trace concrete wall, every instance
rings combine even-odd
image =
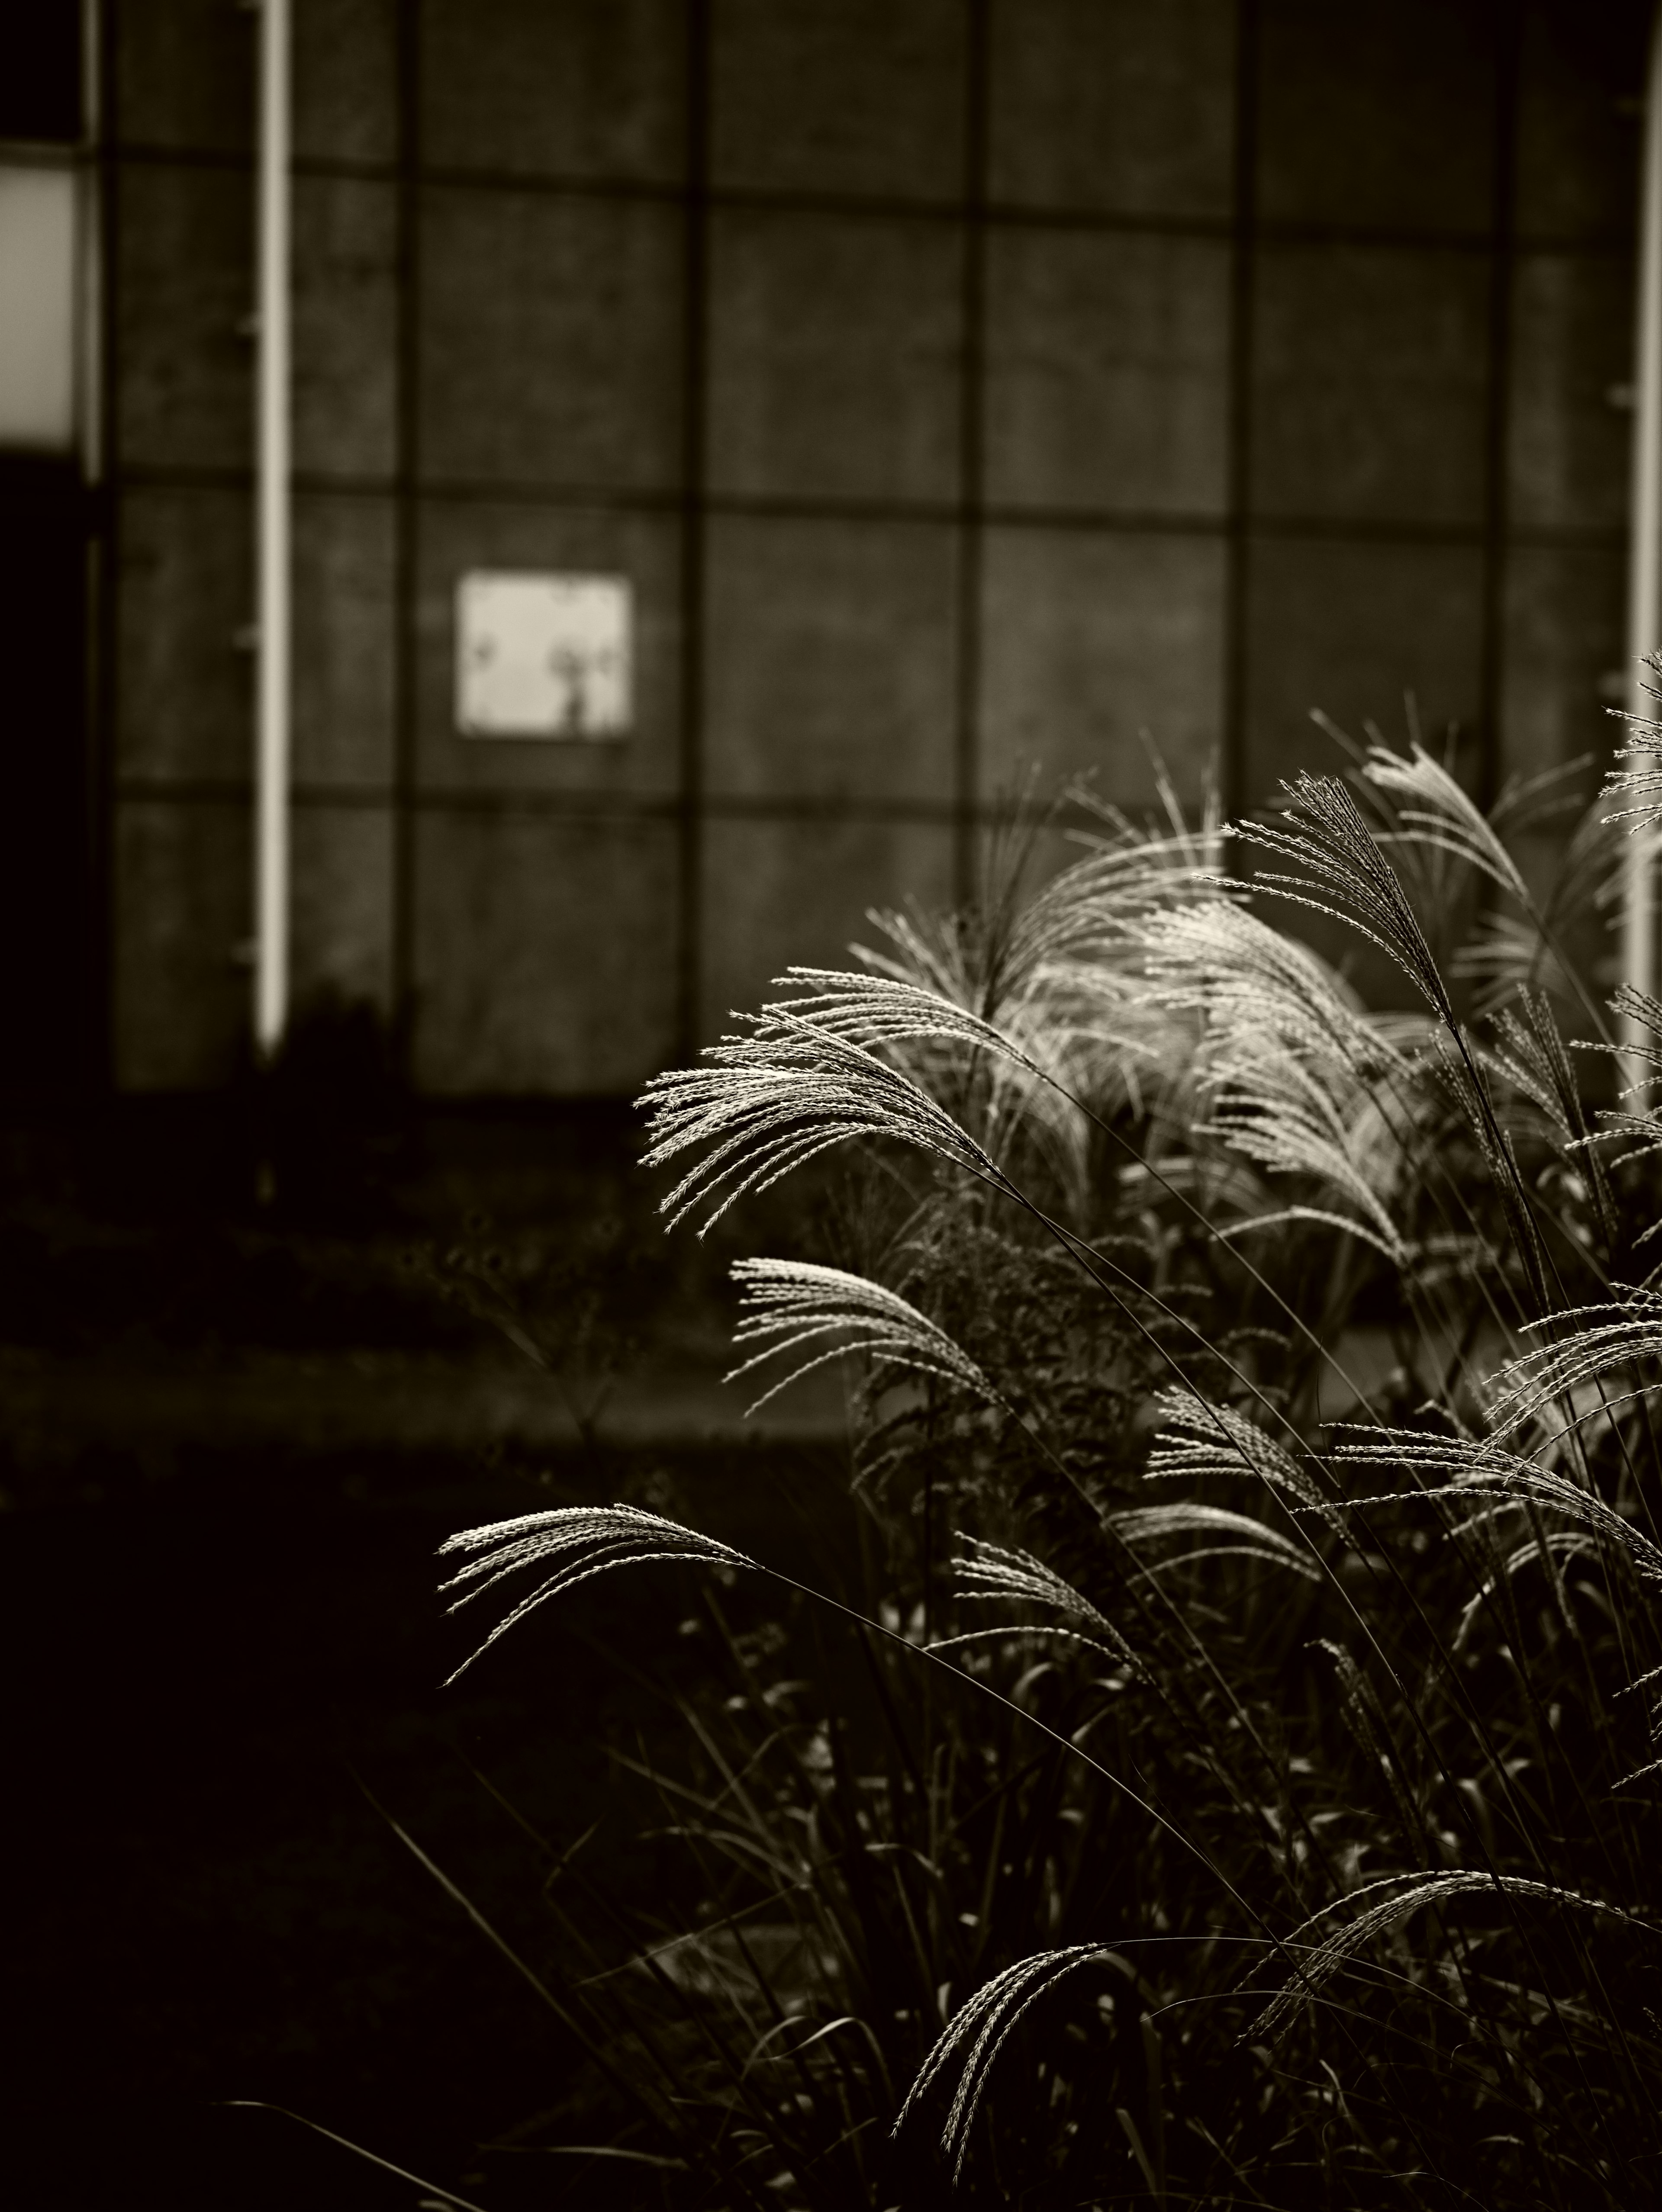
[[[1214,747],[1240,804],[1319,755],[1306,709],[1400,727],[1405,686],[1428,724],[1460,720],[1480,787],[1607,744],[1598,684],[1620,664],[1628,416],[1608,396],[1630,374],[1631,240],[1643,9],[1415,0],[298,0],[296,970],[301,998],[326,984],[404,1018],[413,1078],[430,1092],[618,1093],[709,1034],[785,960],[835,957],[870,902],[952,896],[977,812],[1032,759],[1135,805],[1148,795],[1144,726],[1190,788]],[[225,1080],[246,1031],[251,662],[234,641],[250,615],[252,16],[222,0],[111,0],[114,1062],[127,1088],[196,1087]],[[486,566],[622,569],[633,578],[642,625],[637,731],[618,748],[462,740],[451,726],[452,594],[462,570]]]

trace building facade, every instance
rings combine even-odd
[[[1295,766],[1334,764],[1307,712],[1401,732],[1406,692],[1428,730],[1457,722],[1475,790],[1610,747],[1604,706],[1622,672],[1638,125],[1648,9],[1544,0],[295,0],[294,1003],[367,1002],[393,1027],[415,1086],[434,1095],[615,1096],[709,1036],[787,961],[836,959],[871,904],[951,901],[970,881],[977,827],[1033,767],[1136,809],[1151,798],[1146,731],[1185,791],[1215,756],[1233,805],[1260,804]],[[63,440],[12,434],[0,463],[11,816],[3,830],[7,1068],[152,1091],[222,1085],[247,1054],[251,908],[254,15],[228,0],[113,0],[37,33],[0,97],[0,283],[15,177],[74,172],[81,403]],[[479,574],[622,579],[632,609],[628,729],[612,737],[474,735],[458,726],[459,590]]]

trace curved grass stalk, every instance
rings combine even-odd
[[[1242,1913],[1275,1942],[1274,1932],[1199,1844],[1151,1801],[1078,1744],[977,1677],[966,1674],[932,1650],[837,1600],[701,1533],[630,1506],[615,1504],[608,1507],[566,1506],[454,1533],[438,1547],[441,1556],[461,1552],[476,1555],[441,1588],[447,1591],[466,1582],[475,1584],[448,1607],[453,1613],[519,1570],[556,1561],[554,1571],[493,1627],[472,1654],[446,1679],[447,1687],[509,1629],[545,1602],[613,1569],[659,1560],[679,1560],[759,1573],[965,1682],[1084,1765],[1154,1821],[1199,1863]]]
[[[654,1160],[703,1139],[712,1147],[664,1203],[678,1218],[700,1203],[703,1185],[734,1182],[712,1219],[743,1189],[762,1186],[849,1134],[880,1133],[910,1141],[995,1188],[1024,1209],[1074,1257],[1180,1383],[1192,1389],[1178,1360],[1111,1279],[1117,1274],[1145,1296],[1117,1264],[1044,1212],[925,1091],[855,1039],[873,1016],[870,987],[885,980],[803,970],[802,981],[828,983],[844,1036],[791,1008],[772,1006],[750,1020],[750,1036],[728,1039],[705,1054],[715,1066],[659,1079],[647,1092],[654,1116]],[[996,1041],[991,1025],[890,978],[876,1007],[886,1037],[918,1025],[917,1000],[924,1000],[928,1024],[962,1035],[967,1024],[979,1043]],[[1324,1559],[1321,1571],[1386,1668],[1434,1760],[1442,1763],[1414,1699],[1342,1583]],[[1486,1115],[1497,1161],[1517,1170],[1452,1008],[1447,1017],[1455,1052],[1470,1073],[1478,1112]],[[1513,1794],[1486,1724],[1463,1691],[1462,1698],[1505,1796]],[[1373,861],[1389,878],[1446,1006],[1447,997],[1392,872],[1377,850]],[[1154,1298],[1153,1304],[1215,1358],[1218,1355],[1193,1322]],[[1227,1358],[1226,1370],[1278,1422],[1286,1417]],[[1409,1603],[1447,1666],[1440,1639],[1409,1590]],[[1337,787],[1339,801],[1360,823],[1348,794]],[[1471,1840],[1486,1860],[1484,1839],[1472,1825]],[[1400,1571],[1387,1559],[1387,1571],[1401,1585]],[[1470,1809],[1460,1801],[1459,1815],[1470,1825]],[[1332,791],[1316,787],[1324,802]]]
[[[1255,879],[1269,894],[1347,922],[1384,952],[1415,989],[1440,1025],[1445,1077],[1474,1130],[1502,1201],[1540,1313],[1549,1309],[1549,1289],[1531,1200],[1519,1172],[1514,1154],[1428,941],[1397,874],[1342,781],[1301,774],[1293,784],[1282,784],[1288,800],[1276,823],[1242,823],[1228,832],[1288,865]]]
[[[916,2105],[940,2077],[950,2060],[968,2043],[970,2046],[940,2140],[942,2155],[951,2160],[953,2187],[960,2182],[971,2133],[994,2063],[1005,2043],[1030,2008],[1065,1979],[1091,1963],[1110,1966],[1129,1975],[1131,1972],[1124,1960],[1107,1945],[1082,1945],[1029,1957],[1002,1971],[967,2001],[928,2053],[894,2123],[891,2135],[898,2136]]]
[[[1212,1403],[1201,1410],[1189,1391],[1169,1388],[1160,1392],[1153,1402],[1160,1419],[1143,1479],[1181,1479],[1193,1481],[1217,1476],[1239,1477],[1245,1465],[1265,1486],[1293,1504],[1320,1513],[1341,1537],[1348,1540],[1342,1505],[1315,1480],[1306,1464],[1255,1422],[1233,1408]],[[1319,1468],[1321,1462],[1312,1454],[1311,1463]]]
[[[708,1141],[712,1185],[731,1175],[746,1142],[764,1149],[764,1156],[711,1214],[705,1229],[745,1190],[766,1187],[822,1149],[859,1135],[883,1134],[908,1141],[976,1176],[1041,1218],[991,1158],[916,1081],[882,1057],[892,1047],[919,1038],[948,1041],[1000,1055],[1059,1093],[1211,1234],[1219,1231],[1195,1201],[1018,1042],[992,1022],[903,977],[792,966],[775,983],[803,995],[765,1006],[749,1020],[752,1035],[705,1049],[709,1067],[654,1079],[642,1096],[652,1139],[646,1164],[659,1165],[687,1147]],[[1336,1352],[1242,1253],[1237,1261],[1360,1403],[1369,1402]],[[673,1225],[695,1209],[701,1168],[693,1170],[661,1204]],[[816,1068],[810,1040],[819,1035],[834,1041]],[[890,1117],[891,1087],[882,1078],[898,1078],[901,1112]],[[883,1073],[868,1089],[864,1076],[874,1066]],[[837,1088],[839,1080],[853,1087],[847,1097]],[[1257,925],[1267,941],[1275,934]]]
[[[1396,1875],[1368,1884],[1309,1919],[1288,1937],[1290,1945],[1343,1906],[1390,1887],[1395,1893],[1371,1905],[1355,1920],[1310,1949],[1302,1962],[1298,1979],[1279,1990],[1246,2033],[1277,2043],[1284,2033],[1296,2008],[1375,1937],[1389,1934],[1423,1906],[1464,1894],[1492,1893],[1511,1899],[1537,1899],[1613,1917],[1650,1934],[1662,1936],[1662,1929],[1620,1905],[1525,1877],[1456,1869],[1428,1876]]]
[[[1044,1213],[922,1088],[883,1060],[866,1041],[880,1020],[879,1041],[917,1030],[923,1021],[990,1042],[999,1036],[992,1026],[908,985],[830,971],[793,970],[788,980],[828,983],[831,1029],[819,999],[807,1000],[819,1019],[776,1004],[750,1020],[751,1035],[705,1049],[706,1067],[656,1079],[644,1096],[652,1116],[648,1163],[657,1163],[703,1142],[709,1147],[662,1204],[673,1220],[685,1217],[726,1182],[733,1186],[703,1224],[706,1229],[742,1191],[764,1186],[849,1134],[880,1133],[913,1144],[999,1191],[1045,1229],[1115,1304],[1135,1332],[1202,1408],[1211,1403],[1112,1279],[1116,1274],[1217,1359],[1198,1325],[1138,1286],[1111,1259]],[[1342,1583],[1323,1559],[1320,1571],[1413,1711],[1406,1686]],[[1286,1417],[1232,1361],[1222,1365],[1271,1418],[1290,1426]],[[1508,1796],[1511,1791],[1481,1717],[1471,1716]]]
[[[1467,862],[1525,906],[1530,903],[1529,890],[1509,851],[1456,778],[1415,739],[1407,758],[1379,743],[1370,746],[1361,773],[1369,784],[1391,794],[1398,819],[1405,827],[1396,836],[1450,854]],[[1385,833],[1384,842],[1391,842],[1393,833]]]
[[[1279,1771],[1250,1716],[1180,1609],[1140,1559],[1121,1516],[1103,1513],[1034,1425],[1013,1407],[947,1334],[892,1291],[842,1270],[774,1260],[737,1262],[732,1273],[763,1303],[764,1313],[742,1325],[737,1336],[748,1342],[764,1328],[790,1334],[757,1358],[834,1334],[846,1340],[796,1364],[773,1387],[777,1389],[843,1352],[872,1352],[905,1369],[934,1374],[1001,1410],[1027,1434],[1104,1531],[1125,1548],[1134,1577],[1149,1583],[1184,1639],[1229,1702],[1243,1730],[1273,1778]],[[1154,1680],[1140,1658],[1099,1612],[1027,1553],[1007,1553],[972,1539],[977,1566],[968,1566],[959,1596],[1014,1595],[1085,1610],[1113,1644],[1110,1656],[1130,1666],[1145,1680]],[[1263,1556],[1312,1576],[1320,1571],[1262,1524],[1241,1516],[1243,1534],[1250,1530],[1264,1548]],[[932,1640],[931,1650],[943,1652],[998,1631]],[[1224,1456],[1233,1429],[1222,1408],[1211,1409],[1224,1435]],[[873,1315],[880,1317],[879,1334],[847,1340],[844,1332],[868,1328]],[[1008,1579],[1020,1559],[1034,1579],[1018,1588]],[[1324,1861],[1326,1853],[1314,1831],[1306,1831],[1312,1850]],[[1003,1581],[987,1562],[1003,1559]],[[1146,1610],[1134,1581],[1131,1592],[1141,1610]]]
[[[1572,1428],[1623,1404],[1650,1396],[1662,1388],[1662,1378],[1597,1404],[1578,1415],[1573,1404],[1574,1393],[1641,1362],[1662,1360],[1662,1291],[1641,1287],[1608,1304],[1571,1309],[1555,1318],[1580,1324],[1573,1333],[1508,1361],[1495,1382],[1490,1401],[1491,1423],[1496,1437],[1509,1437],[1540,1418],[1557,1399],[1568,1401]]]
[[[1569,1478],[1506,1450],[1492,1440],[1432,1437],[1418,1431],[1393,1431],[1381,1439],[1372,1434],[1338,1444],[1334,1455],[1342,1463],[1404,1466],[1421,1476],[1446,1476],[1447,1480],[1391,1497],[1355,1501],[1359,1504],[1403,1503],[1409,1498],[1492,1500],[1503,1504],[1550,1509],[1613,1544],[1625,1556],[1640,1578],[1662,1590],[1662,1548],[1592,1490],[1585,1488]]]
[[[1166,1571],[1220,1551],[1227,1555],[1251,1556],[1288,1569],[1308,1581],[1324,1580],[1324,1564],[1258,1520],[1230,1509],[1187,1500],[1148,1507],[1123,1510],[1111,1516],[1114,1529],[1133,1551],[1178,1536],[1199,1534],[1229,1538],[1228,1543],[1160,1561],[1158,1570],[1145,1568],[1144,1571]]]
[[[449,1607],[452,1612],[484,1595],[505,1577],[527,1565],[553,1566],[552,1572],[496,1623],[474,1652],[445,1680],[448,1687],[496,1640],[539,1605],[612,1568],[664,1560],[685,1560],[736,1570],[756,1568],[756,1563],[730,1547],[636,1507],[616,1503],[607,1507],[580,1506],[555,1509],[455,1533],[441,1544],[440,1554],[475,1553],[442,1587],[447,1591],[472,1584]]]
[[[1403,843],[1444,852],[1470,865],[1519,904],[1537,948],[1521,981],[1532,987],[1541,952],[1554,961],[1559,978],[1608,1041],[1603,1011],[1587,992],[1561,942],[1554,913],[1562,905],[1557,885],[1545,908],[1537,901],[1499,830],[1499,823],[1508,818],[1516,828],[1555,804],[1546,793],[1581,763],[1509,787],[1488,817],[1479,809],[1453,775],[1414,737],[1406,757],[1375,740],[1361,763],[1361,775],[1371,787],[1386,795],[1395,828],[1379,833],[1380,844]],[[1604,903],[1610,892],[1609,862],[1600,865],[1598,829],[1589,814],[1573,842],[1562,883],[1564,892]],[[1490,968],[1515,941],[1504,927],[1490,928],[1480,946]],[[1454,973],[1473,972],[1457,955]]]
[[[1609,774],[1599,794],[1601,801],[1621,799],[1634,802],[1604,817],[1606,823],[1632,823],[1631,836],[1662,821],[1662,769],[1653,764],[1662,761],[1662,720],[1617,710],[1615,718],[1628,726],[1628,743],[1616,751],[1615,759],[1635,764]],[[1662,678],[1662,664],[1655,653],[1644,655],[1645,665],[1655,674]],[[1662,696],[1652,684],[1643,686],[1653,696]]]
[[[752,1355],[722,1378],[734,1382],[775,1358],[794,1363],[746,1410],[746,1418],[799,1378],[845,1353],[868,1353],[898,1366],[948,1382],[1008,1413],[1011,1409],[975,1361],[944,1331],[898,1294],[866,1278],[835,1267],[808,1262],[759,1258],[735,1261],[729,1273],[740,1287],[743,1316],[734,1332],[734,1345]]]
[[[971,1537],[969,1550],[948,1562],[959,1580],[953,1595],[959,1601],[1010,1601],[1044,1605],[1083,1625],[1093,1632],[1074,1639],[1093,1646],[1115,1662],[1129,1667],[1140,1680],[1150,1680],[1149,1670],[1119,1630],[1084,1595],[1029,1552]],[[969,1636],[935,1640],[930,1649],[942,1650],[973,1640]],[[976,1632],[976,1636],[1020,1633],[1020,1630],[1003,1629]]]
[[[1347,921],[1388,957],[1440,1022],[1454,1030],[1459,1026],[1435,960],[1399,879],[1342,781],[1301,772],[1293,783],[1281,786],[1288,800],[1276,823],[1244,823],[1230,825],[1225,834],[1261,848],[1286,866],[1254,878],[1269,893],[1327,916]]]

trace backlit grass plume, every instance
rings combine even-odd
[[[740,1287],[743,1316],[734,1332],[734,1346],[751,1355],[723,1379],[734,1382],[776,1358],[788,1364],[746,1411],[752,1413],[792,1382],[821,1365],[848,1353],[864,1354],[910,1372],[929,1375],[993,1404],[1002,1401],[978,1365],[941,1328],[898,1293],[863,1277],[817,1263],[760,1258],[735,1261],[730,1273]]]
[[[758,1563],[721,1542],[630,1504],[563,1507],[457,1532],[439,1546],[441,1555],[474,1554],[441,1588],[461,1592],[448,1609],[454,1613],[497,1587],[505,1578],[527,1570],[539,1571],[542,1578],[491,1629],[477,1649],[447,1679],[453,1682],[485,1650],[536,1607],[612,1570],[655,1561],[685,1560],[727,1569],[755,1569]]]
[[[1190,1499],[1153,1506],[1119,1510],[1108,1517],[1114,1534],[1135,1552],[1179,1538],[1198,1536],[1209,1540],[1200,1546],[1150,1559],[1145,1571],[1162,1575],[1221,1553],[1237,1558],[1253,1558],[1283,1567],[1312,1581],[1321,1579],[1321,1567],[1294,1541],[1247,1514]]]
[[[1509,1452],[1494,1441],[1397,1430],[1380,1432],[1347,1432],[1334,1450],[1335,1461],[1352,1465],[1399,1468],[1415,1479],[1415,1492],[1359,1501],[1368,1504],[1400,1501],[1404,1495],[1470,1503],[1473,1511],[1464,1526],[1472,1526],[1509,1507],[1550,1510],[1609,1541],[1652,1587],[1662,1589],[1662,1547],[1591,1488],[1565,1474]]]
[[[1093,1603],[1033,1554],[1020,1548],[998,1545],[983,1539],[970,1539],[967,1547],[952,1559],[955,1599],[960,1602],[1001,1601],[1044,1607],[1075,1623],[1085,1632],[1062,1631],[1077,1641],[1093,1644],[1116,1661],[1140,1671],[1141,1663],[1123,1635]],[[931,1648],[940,1651],[1010,1634],[1009,1629],[972,1632],[934,1642]],[[1053,1623],[1042,1625],[1047,1632],[1056,1632]]]
[[[910,1389],[853,1393],[854,1603],[637,1506],[567,1507],[453,1537],[451,1597],[511,1605],[489,1638],[613,1566],[678,1560],[715,1571],[675,1686],[691,1723],[685,1772],[654,1763],[653,1849],[693,1843],[685,1951],[666,1945],[661,1899],[612,1951],[587,1902],[562,1922],[591,1989],[610,1993],[592,2045],[636,2052],[660,2115],[613,2146],[689,2175],[698,2202],[805,2212],[910,2212],[971,2181],[1008,2203],[1296,2204],[1319,2212],[1473,2204],[1488,2212],[1650,2212],[1662,2163],[1662,1848],[1661,1290],[1643,1274],[1662,1133],[1644,1085],[1595,1112],[1578,1048],[1610,1045],[1575,955],[1610,885],[1611,824],[1582,823],[1544,896],[1541,823],[1570,807],[1568,778],[1537,778],[1482,813],[1416,733],[1408,751],[1351,746],[1348,778],[1298,776],[1277,815],[1231,832],[1263,873],[1221,884],[1213,801],[1191,832],[1175,803],[1146,831],[1101,809],[1102,838],[1028,898],[1016,886],[1037,833],[1021,807],[973,912],[877,917],[882,944],[845,969],[796,966],[697,1063],[649,1084],[650,1159],[679,1173],[664,1212],[709,1226],[735,1200],[849,1142],[858,1184],[840,1230],[852,1263],[740,1260],[733,1375],[769,1397],[846,1352]],[[1309,909],[1361,933],[1411,986],[1411,1009],[1382,1007],[1293,933]],[[1622,795],[1662,824],[1662,723],[1639,731]],[[1647,1084],[1662,1078],[1662,1005],[1623,988],[1615,1008],[1650,1038],[1635,1056]],[[1433,948],[1460,941],[1478,893],[1492,911],[1450,983]],[[817,1637],[804,1600],[845,1632]],[[900,2153],[879,2149],[899,2104]]]
[[[1254,885],[1273,896],[1330,915],[1343,916],[1391,959],[1439,1018],[1457,1029],[1455,1011],[1428,940],[1396,872],[1342,781],[1301,773],[1293,783],[1282,785],[1288,802],[1273,822],[1235,823],[1229,834],[1264,851],[1282,867],[1257,874]]]
[[[1025,899],[1017,896],[1020,873],[1031,852],[1032,836],[1011,835],[988,872],[991,878],[977,908],[940,915],[880,909],[870,916],[891,949],[856,948],[869,969],[924,988],[989,1020],[1001,1024],[1026,1007],[1062,973],[1136,957],[1145,922],[1192,896],[1217,896],[1204,887],[1215,866],[1220,822],[1215,787],[1205,793],[1200,823],[1190,827],[1164,773],[1170,827],[1163,836],[1136,828],[1081,788],[1073,796],[1102,827],[1074,832],[1088,850]]]
[[[1375,1899],[1346,1924],[1310,1948],[1300,1962],[1298,1975],[1283,1985],[1254,2021],[1248,2033],[1275,2042],[1283,2035],[1299,2006],[1316,1997],[1330,1978],[1375,1942],[1394,1933],[1422,1908],[1446,1904],[1459,1897],[1488,1893],[1499,1899],[1545,1902],[1580,1912],[1610,1915],[1635,1926],[1648,1927],[1622,1907],[1527,1877],[1488,1873],[1479,1869],[1455,1869],[1427,1876],[1396,1875],[1369,1884],[1312,1917],[1284,1939],[1292,1950],[1334,1913],[1369,1897]]]
[[[961,2008],[934,2046],[917,2075],[893,2127],[898,2136],[915,2109],[955,2061],[959,2062],[956,2085],[940,2139],[942,2159],[950,2163],[953,2185],[961,2180],[971,2135],[995,2064],[1025,2015],[1063,1982],[1092,1965],[1123,1969],[1123,1961],[1105,1944],[1084,1944],[1022,1959],[985,1984]]]
[[[1158,1003],[1200,1016],[1203,1026],[1196,1049],[1193,1081],[1211,1112],[1200,1127],[1273,1175],[1301,1179],[1319,1194],[1289,1206],[1257,1211],[1231,1226],[1231,1232],[1259,1231],[1293,1218],[1323,1222],[1361,1236],[1400,1265],[1407,1253],[1391,1203],[1405,1160],[1386,1101],[1399,1103],[1410,1078],[1403,1056],[1357,1006],[1318,957],[1237,905],[1215,900],[1162,915],[1148,928],[1148,988]]]
[[[1662,822],[1662,719],[1623,713],[1617,717],[1627,728],[1627,742],[1614,757],[1630,764],[1610,775],[1600,794],[1601,800],[1622,799],[1629,803],[1605,814],[1607,822],[1632,824],[1629,834],[1641,833],[1648,827]],[[1646,654],[1644,665],[1653,676],[1662,679],[1662,656],[1653,653]],[[1654,697],[1662,697],[1655,684],[1643,686]]]
[[[1662,1391],[1662,1291],[1641,1287],[1605,1305],[1569,1310],[1555,1319],[1554,1339],[1507,1362],[1492,1387],[1488,1412],[1496,1437],[1513,1436],[1531,1423],[1574,1406],[1575,1420],[1601,1418],[1615,1405]],[[1612,1402],[1590,1392],[1590,1387],[1617,1375],[1629,1378],[1632,1387]]]
[[[1407,757],[1378,744],[1370,746],[1362,774],[1368,784],[1390,796],[1399,828],[1385,835],[1384,842],[1397,838],[1443,851],[1466,861],[1520,902],[1528,903],[1529,891],[1517,863],[1493,826],[1451,772],[1415,740]]]
[[[746,1030],[704,1049],[698,1066],[652,1078],[642,1095],[652,1140],[644,1158],[654,1166],[703,1147],[700,1156],[661,1204],[672,1224],[705,1207],[702,1235],[743,1194],[766,1188],[831,1146],[858,1138],[885,1138],[909,1144],[1010,1195],[1018,1195],[995,1160],[919,1083],[841,1028],[781,1005],[745,1019]]]
[[[1312,1455],[1303,1460],[1260,1424],[1237,1409],[1199,1398],[1189,1389],[1173,1387],[1160,1391],[1152,1402],[1159,1421],[1145,1472],[1148,1479],[1178,1479],[1195,1482],[1215,1477],[1255,1476],[1290,1507],[1306,1506],[1332,1519],[1336,1510],[1334,1496],[1312,1470],[1320,1464]]]

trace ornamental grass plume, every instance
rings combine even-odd
[[[1299,775],[1276,811],[1227,831],[1263,873],[1220,881],[1216,811],[1147,828],[1087,811],[1084,856],[1028,895],[1014,830],[973,912],[877,917],[882,945],[846,969],[794,968],[696,1065],[648,1084],[649,1161],[678,1172],[665,1213],[702,1222],[840,1148],[855,1189],[841,1264],[741,1260],[733,1380],[777,1392],[833,1358],[855,1368],[856,1454],[860,1567],[840,1595],[665,1517],[630,1504],[533,1515],[451,1539],[458,1604],[529,1583],[488,1638],[612,1570],[661,1562],[686,1577],[734,1671],[725,1698],[686,1698],[688,1766],[648,1772],[697,1869],[685,1929],[634,1925],[569,1998],[664,2088],[633,2147],[687,2180],[685,2203],[813,2206],[1150,2203],[1324,2208],[1651,2206],[1662,2148],[1662,1295],[1648,1269],[1662,1123],[1644,1084],[1605,1103],[1583,1088],[1609,1026],[1573,954],[1609,880],[1610,824],[1574,830],[1555,882],[1521,866],[1518,839],[1574,798],[1563,781],[1510,790],[1486,813],[1415,735],[1403,753],[1375,738],[1346,777]],[[1381,1009],[1288,927],[1289,908],[1382,951],[1416,1003]],[[1662,1006],[1625,993],[1614,1009],[1649,1024],[1645,1073],[1662,1073]],[[1654,770],[1630,767],[1614,787],[1650,829]],[[806,1628],[813,1595],[830,1599],[836,1633]]]
[[[731,1383],[776,1358],[788,1363],[765,1392],[746,1410],[751,1414],[794,1382],[826,1362],[852,1354],[882,1361],[885,1365],[950,1383],[993,1404],[999,1396],[980,1369],[942,1329],[897,1292],[845,1270],[804,1261],[752,1258],[734,1262],[730,1273],[740,1290],[741,1317],[734,1333],[734,1346],[751,1355],[723,1378]]]

